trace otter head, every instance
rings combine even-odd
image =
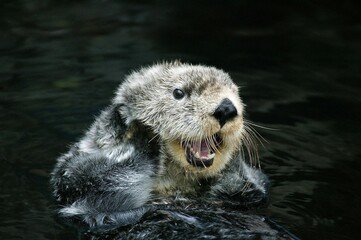
[[[160,64],[132,73],[119,88],[114,100],[114,104],[121,104],[121,115],[126,117],[126,124],[136,120],[151,128],[160,138],[167,154],[171,161],[189,173],[201,176],[213,176],[223,169],[227,163],[241,146],[241,140],[244,129],[243,124],[243,105],[238,93],[238,89],[227,73],[215,68],[198,65],[192,65],[177,63]]]

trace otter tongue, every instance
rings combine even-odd
[[[200,141],[202,142],[197,141],[192,143],[192,148],[195,153],[198,153],[201,159],[208,159],[208,157],[210,153],[207,143],[205,140]]]

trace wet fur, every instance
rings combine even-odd
[[[119,88],[111,105],[100,114],[82,139],[71,147],[70,151],[59,158],[50,178],[54,196],[61,206],[59,211],[63,216],[79,218],[92,226],[101,226],[109,224],[126,225],[135,222],[146,212],[155,207],[150,204],[153,198],[164,196],[191,196],[235,202],[241,206],[249,208],[266,202],[269,184],[267,177],[259,170],[249,166],[242,158],[241,144],[249,140],[243,120],[243,105],[238,95],[238,90],[227,74],[220,70],[211,67],[195,66],[175,62],[155,65],[132,73]],[[185,160],[184,151],[180,145],[182,140],[201,139],[217,132],[222,135],[224,143],[217,153],[213,165],[207,168],[194,167]],[[230,98],[240,115],[222,128],[211,115],[224,97]],[[182,88],[188,97],[179,101],[172,97],[173,88]]]

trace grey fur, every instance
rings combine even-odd
[[[238,90],[228,75],[220,70],[199,65],[195,66],[176,62],[155,65],[135,72],[128,76],[120,86],[110,106],[104,110],[79,142],[75,143],[67,153],[59,157],[51,176],[51,183],[55,197],[62,207],[59,211],[63,216],[80,218],[92,226],[99,226],[110,223],[123,225],[133,223],[152,207],[150,203],[153,196],[181,194],[185,196],[200,196],[233,200],[246,207],[263,203],[267,198],[269,183],[267,178],[262,172],[247,165],[240,157],[240,147],[243,134],[243,105],[238,96]],[[216,159],[214,166],[202,169],[188,165],[178,148],[171,147],[175,141],[203,138],[216,132],[223,134],[224,150],[220,150],[222,159]],[[239,114],[238,118],[222,128],[212,114],[224,97],[230,98],[235,105]],[[175,88],[182,88],[187,95],[185,99],[175,100],[171,94]],[[237,147],[231,145],[239,142]]]

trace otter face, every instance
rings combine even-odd
[[[151,127],[164,143],[166,153],[170,158],[187,172],[202,176],[213,176],[223,169],[236,151],[240,148],[243,131],[243,105],[238,95],[238,89],[227,74],[220,70],[210,67],[196,66],[175,63],[173,64],[161,64],[130,75],[127,80],[120,88],[114,102],[123,104],[127,107],[123,111],[129,122],[136,119]]]
[[[205,77],[193,79],[183,86],[178,87],[173,91],[177,91],[174,97],[177,101],[177,96],[184,95],[182,99],[178,99],[179,103],[173,103],[177,110],[183,112],[182,117],[174,121],[172,125],[174,129],[170,129],[164,133],[165,138],[171,136],[167,142],[167,150],[178,163],[189,173],[193,173],[203,176],[211,176],[216,174],[223,169],[236,151],[240,148],[243,131],[243,105],[238,95],[237,87],[230,80],[224,81],[217,78],[212,78],[213,75],[204,73]],[[178,122],[184,122],[183,127],[178,129]],[[183,90],[184,94],[179,94],[179,90]]]

